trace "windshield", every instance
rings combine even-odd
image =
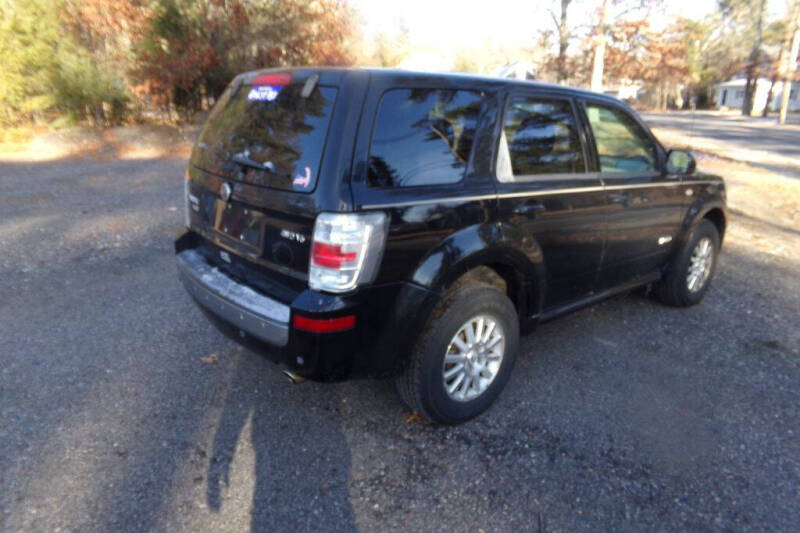
[[[318,86],[306,97],[302,96],[303,84],[275,85],[231,85],[222,96],[212,112],[200,136],[194,158],[194,164],[202,169],[233,179],[267,187],[309,193],[315,186],[332,113],[338,91],[335,87]]]

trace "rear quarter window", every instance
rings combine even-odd
[[[402,187],[453,183],[461,180],[466,170],[474,139],[483,97],[478,91],[431,89],[394,89],[386,92],[381,99],[372,135],[368,171],[368,184],[374,187]]]

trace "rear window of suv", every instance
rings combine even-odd
[[[369,159],[368,176],[369,185],[375,187],[401,187],[452,183],[460,181],[466,169],[474,138],[482,101],[481,93],[475,91],[431,89],[395,89],[386,92],[382,97],[373,132]]]
[[[195,164],[204,170],[257,185],[280,189],[307,192],[314,188],[338,91],[335,87],[318,86],[306,97],[302,97],[303,83],[283,85],[230,85],[212,112],[200,136]]]

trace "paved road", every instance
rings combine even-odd
[[[800,159],[800,125],[792,124],[777,127],[775,118],[750,118],[734,115],[721,115],[700,111],[694,114],[688,112],[660,113],[646,113],[642,115],[646,122],[652,126],[679,129],[696,135],[729,143],[733,147],[744,149],[758,149],[778,155]]]
[[[210,328],[177,281],[170,248],[172,234],[181,225],[182,160],[62,161],[0,165],[0,531],[242,531],[376,531],[510,531],[693,530],[800,531],[800,367],[800,260],[756,253],[738,244],[727,249],[705,304],[689,310],[667,309],[636,292],[548,324],[523,340],[514,375],[497,405],[481,418],[460,427],[436,427],[407,419],[390,383],[376,381],[290,386],[271,363],[234,345]]]

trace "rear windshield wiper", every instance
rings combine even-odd
[[[266,171],[272,174],[283,177],[291,177],[287,174],[284,174],[277,172],[273,163],[269,161],[262,163],[250,158],[249,156],[242,153],[238,153],[233,155],[231,159],[233,162],[242,166],[253,168],[259,170]]]

